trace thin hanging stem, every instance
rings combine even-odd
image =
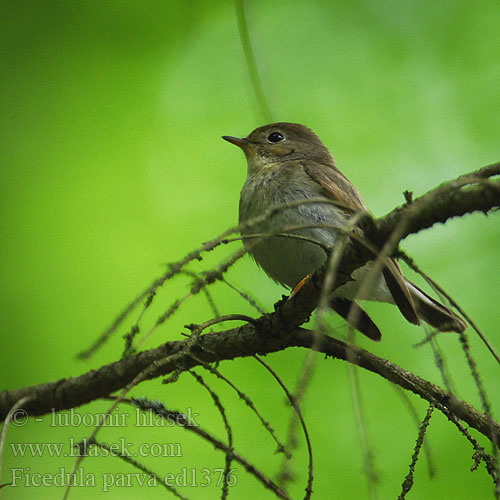
[[[240,40],[244,54],[249,75],[259,109],[262,117],[266,123],[270,123],[273,121],[271,111],[265,95],[261,78],[258,69],[254,53],[249,34],[244,4],[244,0],[235,0],[235,7]]]

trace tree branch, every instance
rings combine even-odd
[[[0,417],[4,419],[8,411],[19,399],[26,397],[30,398],[22,407],[33,416],[71,408],[105,397],[128,384],[138,373],[171,355],[178,361],[164,364],[157,370],[152,371],[148,378],[154,378],[165,375],[179,368],[188,369],[199,365],[203,362],[207,363],[276,352],[292,347],[302,347],[316,350],[334,358],[347,361],[378,374],[387,380],[413,392],[430,403],[445,407],[462,420],[495,442],[500,443],[500,423],[494,421],[454,395],[410,372],[361,348],[322,334],[313,335],[308,329],[297,328],[291,332],[275,332],[267,315],[253,323],[220,332],[214,332],[201,336],[199,342],[181,357],[181,362],[175,355],[182,352],[188,340],[167,342],[161,346],[118,361],[89,372],[81,376],[21,389],[0,393]]]
[[[335,358],[346,360],[375,373],[419,396],[442,409],[448,410],[496,443],[500,443],[500,425],[452,394],[405,370],[360,348],[323,335],[314,335],[300,327],[308,318],[316,306],[320,294],[323,270],[319,270],[291,300],[283,300],[275,304],[275,313],[263,315],[251,323],[229,330],[202,335],[194,345],[187,340],[168,342],[157,348],[128,357],[76,377],[0,393],[0,419],[4,420],[10,408],[23,398],[29,398],[22,408],[34,415],[42,415],[49,412],[73,408],[110,394],[126,386],[143,370],[162,361],[158,368],[151,371],[148,378],[154,378],[176,370],[192,368],[203,362],[212,362],[275,352],[291,347],[300,347],[317,350]],[[379,248],[398,230],[396,243],[405,237],[451,218],[478,211],[486,212],[500,206],[500,181],[487,179],[491,176],[500,174],[500,162],[442,185],[409,203],[397,208],[366,229],[370,240]],[[346,247],[336,278],[336,288],[346,282],[352,271],[374,257],[372,252],[362,245],[353,241]]]
[[[406,228],[401,239],[430,227],[437,223],[443,223],[452,218],[478,211],[485,213],[494,208],[498,208],[500,204],[500,180],[491,181],[489,177],[500,175],[500,162],[483,168],[475,172],[460,177],[453,181],[443,184],[411,202],[397,208],[377,221],[377,241],[386,241],[398,223],[404,219]]]

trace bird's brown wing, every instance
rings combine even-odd
[[[395,302],[403,316],[411,323],[419,326],[420,322],[417,313],[415,304],[406,283],[405,279],[399,266],[395,260],[387,257],[384,261],[384,266],[383,275],[390,292]]]
[[[310,178],[320,185],[322,194],[328,198],[344,205],[349,209],[355,211],[364,210],[365,207],[358,191],[334,164],[329,165],[325,165],[312,162],[307,162],[304,166],[304,170]],[[392,296],[396,304],[405,318],[410,322],[414,324],[420,325],[414,302],[408,289],[403,275],[397,263],[394,259],[388,258],[384,260],[383,275]]]
[[[334,298],[329,301],[330,306],[341,316],[359,331],[371,339],[377,341],[381,340],[381,333],[379,329],[364,310],[357,303],[341,298]]]
[[[309,177],[320,186],[322,193],[325,197],[344,205],[351,210],[356,211],[365,209],[361,196],[357,190],[335,165],[325,165],[309,161],[303,164],[304,170]]]

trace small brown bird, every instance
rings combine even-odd
[[[345,226],[352,214],[366,208],[357,190],[336,166],[332,155],[312,130],[300,124],[282,122],[259,127],[244,139],[224,135],[224,139],[240,147],[245,153],[248,164],[248,175],[241,192],[239,216],[240,223],[262,215],[271,207],[314,198],[326,198],[346,207],[329,204],[312,204],[297,205],[283,210],[264,221],[242,232],[242,235],[287,233],[307,238],[299,239],[292,237],[272,236],[257,242],[249,238],[243,240],[251,255],[271,278],[289,288],[295,287],[306,275],[311,274],[324,264],[327,257],[324,247],[333,249],[340,235],[336,229],[316,227],[322,225]],[[423,320],[441,331],[463,332],[468,324],[450,309],[436,301],[404,277],[395,259],[386,258],[383,271],[367,294],[359,297],[360,284],[370,268],[370,263],[356,270],[352,276],[352,280],[335,290],[329,301],[331,307],[361,332],[376,341],[382,337],[380,331],[368,315],[355,301],[361,299],[387,302],[397,305],[404,317],[410,322],[417,325]],[[286,229],[305,225],[309,227],[298,229]]]

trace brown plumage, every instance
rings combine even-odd
[[[330,204],[306,204],[283,210],[268,220],[242,232],[244,236],[256,233],[276,234],[257,243],[244,240],[249,252],[272,279],[292,288],[306,275],[315,271],[325,262],[326,254],[322,247],[334,247],[339,235],[336,230],[310,226],[325,224],[344,226],[354,212],[366,209],[358,191],[337,167],[331,154],[314,132],[300,124],[282,122],[259,127],[245,138],[223,137],[228,141],[242,148],[248,160],[248,176],[241,193],[240,204],[240,222],[247,221],[262,215],[268,208],[311,198],[323,198],[337,202],[338,206]],[[466,322],[447,307],[440,304],[404,277],[395,259],[386,258],[383,263],[383,272],[368,295],[358,297],[360,283],[369,270],[370,264],[354,271],[353,280],[335,290],[330,302],[331,307],[360,331],[373,340],[380,340],[380,330],[355,301],[359,299],[376,300],[394,303],[409,322],[418,325],[422,320],[443,331],[463,331],[467,326]],[[317,245],[309,241],[276,235],[283,232],[308,238],[322,244]]]

